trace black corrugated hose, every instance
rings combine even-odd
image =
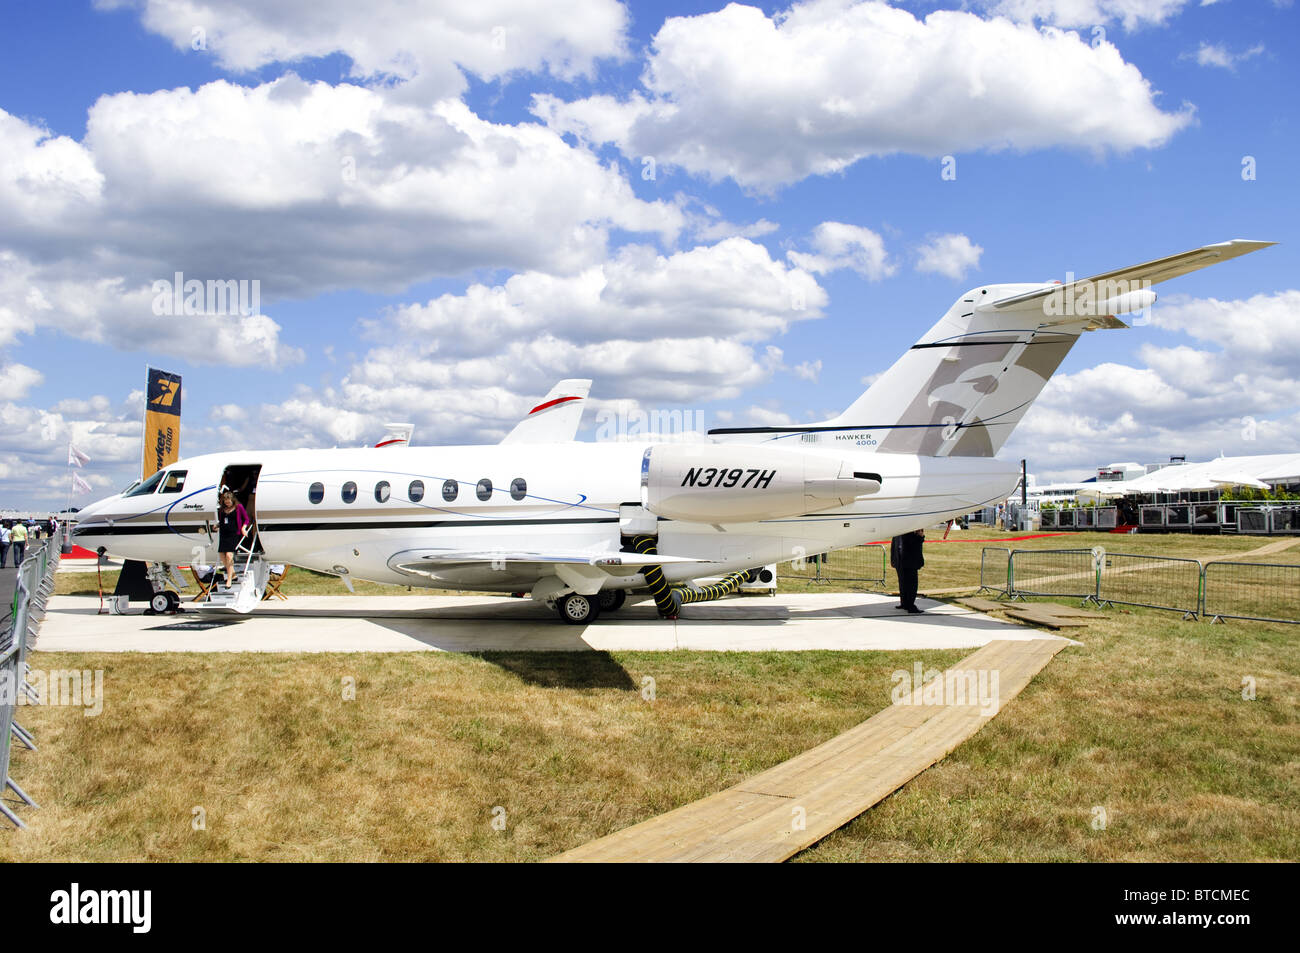
[[[661,618],[676,619],[681,605],[714,600],[735,592],[748,576],[748,572],[744,571],[729,574],[717,583],[700,588],[676,586],[671,588],[665,580],[660,565],[652,564],[641,568]],[[632,546],[637,553],[648,556],[657,555],[656,537],[642,535],[633,538]]]

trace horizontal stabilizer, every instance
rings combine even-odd
[[[1107,310],[1107,304],[1137,293],[1150,286],[1276,244],[1262,241],[1233,240],[1208,245],[1182,253],[1104,273],[1065,284],[1049,284],[1037,289],[1001,298],[978,306],[975,311],[987,313],[1038,311],[1047,316],[1097,317],[1096,327],[1125,327],[1121,322],[1104,323],[1112,313],[1124,313],[1121,309]]]

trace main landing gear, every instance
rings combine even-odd
[[[568,624],[585,625],[595,621],[602,612],[615,612],[626,602],[627,595],[625,590],[604,590],[596,595],[590,596],[574,592],[559,598],[556,603],[556,609],[561,619]]]
[[[597,601],[601,612],[612,612],[616,611],[622,607],[626,601],[627,595],[626,590],[620,589],[614,589],[610,590],[604,590],[597,594]]]
[[[579,625],[585,625],[594,621],[600,614],[600,605],[595,596],[588,596],[573,592],[562,597],[556,602],[556,607],[561,619],[568,624]]]

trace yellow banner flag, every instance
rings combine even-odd
[[[179,427],[181,407],[181,376],[149,367],[148,372],[143,449],[142,479],[146,479],[154,473],[175,462],[179,455]]]

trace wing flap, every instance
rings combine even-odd
[[[395,571],[416,575],[442,574],[452,570],[486,568],[501,570],[516,568],[565,565],[596,568],[612,575],[633,575],[647,564],[702,563],[703,559],[657,554],[649,562],[645,556],[636,553],[575,551],[565,552],[414,549],[396,553],[387,562]]]

